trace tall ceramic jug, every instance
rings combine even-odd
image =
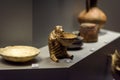
[[[78,20],[80,24],[83,23],[93,23],[98,24],[98,30],[103,27],[107,20],[107,16],[105,14],[101,9],[97,7],[97,2],[99,1],[95,0],[86,0],[86,9],[81,12],[78,17]]]

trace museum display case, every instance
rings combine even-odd
[[[8,1],[1,1],[2,6],[6,5],[7,7],[3,8],[2,10],[8,10],[9,6],[12,6],[13,2],[14,2],[14,6],[12,7],[10,9],[18,10],[14,7],[15,6],[21,10],[24,10],[22,15],[20,12],[19,15],[21,15],[22,20],[21,21],[16,21],[21,18],[20,17],[15,18],[14,16],[10,17],[9,15],[9,19],[10,18],[16,19],[13,23],[18,22],[18,26],[17,23],[14,25],[11,23],[8,23],[10,21],[3,21],[8,25],[3,25],[0,24],[2,26],[1,31],[3,30],[6,32],[2,32],[0,33],[1,41],[1,51],[4,52],[6,51],[2,50],[7,48],[2,46],[11,46],[16,45],[16,46],[20,44],[23,46],[24,45],[32,45],[32,49],[23,51],[25,55],[27,51],[33,52],[31,51],[34,47],[37,51],[33,57],[32,55],[32,60],[29,56],[30,60],[23,62],[16,62],[17,58],[19,57],[14,57],[15,62],[9,59],[5,60],[4,57],[0,56],[0,80],[111,80],[116,79],[114,80],[119,80],[119,76],[117,72],[115,73],[112,72],[111,67],[112,58],[111,54],[113,54],[117,49],[119,53],[120,47],[120,27],[116,26],[112,31],[110,26],[106,24],[104,28],[99,31],[97,31],[96,25],[92,26],[92,33],[88,32],[88,36],[91,40],[90,34],[91,35],[95,36],[95,41],[91,42],[82,42],[82,44],[80,39],[78,39],[78,41],[80,40],[79,49],[74,49],[73,47],[69,47],[72,49],[68,49],[68,45],[73,43],[76,38],[81,36],[81,34],[79,34],[80,25],[77,19],[79,12],[75,13],[73,12],[76,12],[76,8],[82,11],[84,4],[85,0],[81,2],[81,0],[75,0],[77,1],[69,0],[56,0],[52,1],[46,0],[19,0],[19,2],[18,3],[13,0],[9,3],[6,2]],[[54,27],[58,25],[58,24],[62,26],[63,26],[64,31],[62,37],[58,32],[57,39],[55,33],[53,38]],[[114,22],[112,23],[108,21],[111,19],[107,19],[109,24],[113,24]],[[5,27],[10,24],[11,28]],[[69,54],[69,58],[65,58],[67,53],[68,57]],[[74,57],[72,59],[70,58],[73,54]],[[15,28],[16,26],[20,27],[19,29]],[[62,55],[62,59],[60,53],[64,52]],[[26,16],[28,17],[23,20],[23,18]],[[20,24],[22,24],[22,29],[19,25]],[[58,58],[59,62],[56,61],[56,58]],[[14,30],[11,26],[14,26],[15,29]],[[55,51],[59,51],[56,55]],[[71,39],[70,35],[74,36]],[[3,14],[7,12],[3,11]],[[18,15],[17,11],[15,15]],[[5,17],[8,14],[4,14]],[[109,26],[109,29],[107,29],[107,26]],[[8,13],[10,15],[14,15],[9,13]],[[23,25],[25,24],[30,24],[28,25]],[[53,57],[53,53],[54,55],[55,53],[54,58]],[[14,50],[10,53],[14,52]],[[94,32],[96,33],[92,34]],[[26,14],[28,13],[29,15]],[[28,19],[30,16],[29,20]],[[15,37],[13,38],[10,37]]]

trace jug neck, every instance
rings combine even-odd
[[[97,0],[86,0],[86,10],[89,11],[90,9],[90,8],[98,6],[97,5]]]

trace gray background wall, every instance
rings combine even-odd
[[[77,17],[80,12],[84,9],[85,9],[85,0],[0,0],[0,46],[2,47],[8,45],[22,44],[27,45],[32,45],[37,47],[41,47],[45,45],[47,45],[47,41],[48,35],[53,29],[56,25],[62,25],[65,31],[69,31],[69,32],[80,29],[79,28],[79,24],[77,20]],[[104,28],[107,29],[115,31],[120,32],[119,21],[119,17],[120,12],[118,8],[119,8],[119,3],[120,1],[118,0],[112,1],[114,0],[98,0],[98,7],[102,9],[106,14],[108,16],[108,20]]]
[[[23,45],[21,44],[30,45],[32,44],[32,0],[0,0],[0,46],[3,47],[9,45],[14,45],[18,44]]]

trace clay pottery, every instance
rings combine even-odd
[[[37,48],[31,46],[27,46],[18,45],[14,46],[7,46],[4,48],[0,48],[0,54],[2,58],[8,61],[15,62],[26,62],[31,60],[35,58],[40,52],[41,51]]]
[[[113,55],[112,53],[112,64],[111,62],[112,66],[112,71],[116,71],[119,72],[120,75],[120,54],[116,49]]]
[[[97,0],[86,0],[86,9],[81,12],[78,17],[78,20],[80,24],[83,23],[94,23],[99,25],[99,29],[98,30],[103,27],[107,20],[107,16],[105,14],[101,9],[97,7]]]
[[[80,26],[80,34],[83,38],[83,41],[86,42],[97,42],[98,40],[98,28],[97,24],[91,23],[82,23]]]
[[[62,34],[64,35],[59,38],[58,39],[58,40],[62,45],[67,47],[68,46],[72,45],[73,41],[74,43],[77,38],[77,36],[76,35],[72,33],[65,32]]]

